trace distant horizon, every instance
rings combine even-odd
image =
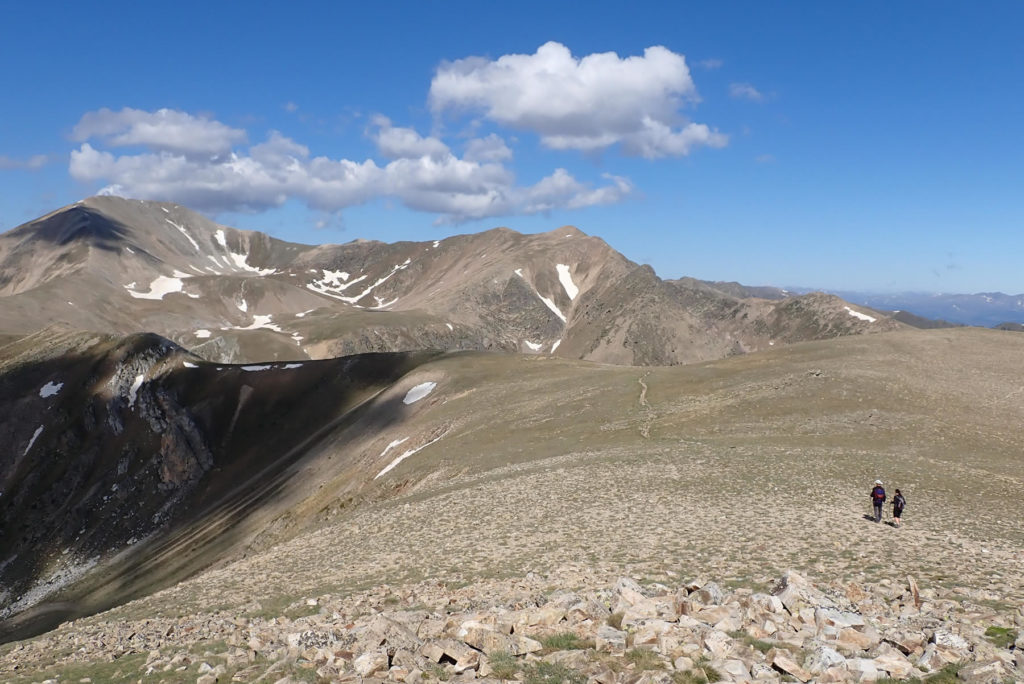
[[[1023,293],[1024,213],[1024,138],[1016,134],[1024,93],[1010,86],[1024,73],[1024,48],[1015,29],[1024,23],[1024,6],[1016,3],[904,5],[874,0],[850,5],[721,3],[628,7],[606,0],[586,5],[525,1],[510,8],[457,0],[441,5],[370,6],[312,2],[304,7],[205,5],[186,0],[168,8],[111,1],[104,11],[45,2],[8,7],[3,51],[17,67],[1,72],[0,232],[99,191],[178,202],[221,222],[306,244],[364,239],[422,241],[504,225],[527,234],[575,224],[665,277],[739,278],[762,287],[797,282],[828,291],[950,293]],[[62,50],[89,35],[117,35],[117,49]]]

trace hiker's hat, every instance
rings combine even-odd
[[[883,484],[881,480],[878,480],[876,479],[874,484],[878,485],[882,485]]]

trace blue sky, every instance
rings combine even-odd
[[[1024,92],[1024,5],[1015,2],[701,3],[483,3],[479,2],[337,3],[10,3],[4,3],[0,53],[0,231],[99,191],[182,202],[225,223],[300,242],[429,240],[503,225],[527,233],[573,224],[666,277],[688,276],[753,284],[881,291],[1024,292]]]

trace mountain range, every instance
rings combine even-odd
[[[1011,518],[1019,512],[1019,452],[1013,431],[1020,421],[1019,376],[1012,373],[1024,336],[974,328],[924,330],[822,292],[800,295],[690,279],[664,280],[573,227],[527,236],[502,228],[435,241],[307,246],[222,226],[175,204],[99,197],[61,209],[0,236],[0,643],[27,638],[81,617],[129,605],[202,612],[193,597],[219,595],[231,611],[269,588],[291,602],[300,575],[306,591],[334,559],[359,585],[456,568],[505,573],[505,562],[475,549],[494,540],[522,572],[560,548],[577,558],[613,538],[631,536],[650,505],[677,512],[678,533],[700,536],[685,520],[747,502],[763,513],[775,509],[779,491],[793,491],[813,509],[821,492],[845,490],[878,471],[896,469],[921,491],[943,492],[953,463],[971,500],[994,502]],[[787,549],[719,531],[707,543],[782,564]],[[1017,548],[996,519],[978,514],[974,523],[1003,563]],[[553,501],[589,512],[577,525],[565,510],[557,517],[573,529],[558,542],[539,534],[553,523],[539,514]],[[410,529],[381,523],[424,502],[431,507]],[[664,537],[648,548],[662,558],[690,543],[659,527]],[[608,558],[644,558],[647,546],[607,548]],[[466,540],[464,526],[493,530],[494,538]],[[397,556],[389,545],[410,544],[422,533],[432,539]],[[310,566],[291,544],[310,544],[318,564]],[[244,562],[262,569],[251,578],[232,573]],[[529,476],[536,485],[488,489]],[[566,490],[565,465],[581,478]],[[948,511],[921,503],[938,520]]]
[[[284,242],[259,233],[221,226],[178,205],[95,196],[0,235],[0,334],[10,340],[59,322],[73,329],[119,333],[155,332],[207,359],[224,363],[328,358],[369,351],[448,350],[501,350],[630,365],[668,365],[709,360],[793,342],[891,330],[900,324],[879,312],[855,310],[839,298],[818,293],[772,301],[686,279],[665,282],[648,267],[632,263],[601,240],[568,226],[539,235],[523,235],[504,228],[428,242],[384,243],[360,240],[341,245],[308,246]]]

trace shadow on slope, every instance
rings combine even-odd
[[[0,495],[0,642],[21,639],[50,629],[63,621],[97,612],[168,586],[220,560],[249,542],[260,524],[240,525],[262,511],[273,511],[298,463],[327,435],[356,419],[361,405],[436,353],[376,354],[306,363],[218,366],[206,364],[169,341],[154,335],[137,335],[121,340],[109,340],[47,359],[27,352],[0,377]]]

